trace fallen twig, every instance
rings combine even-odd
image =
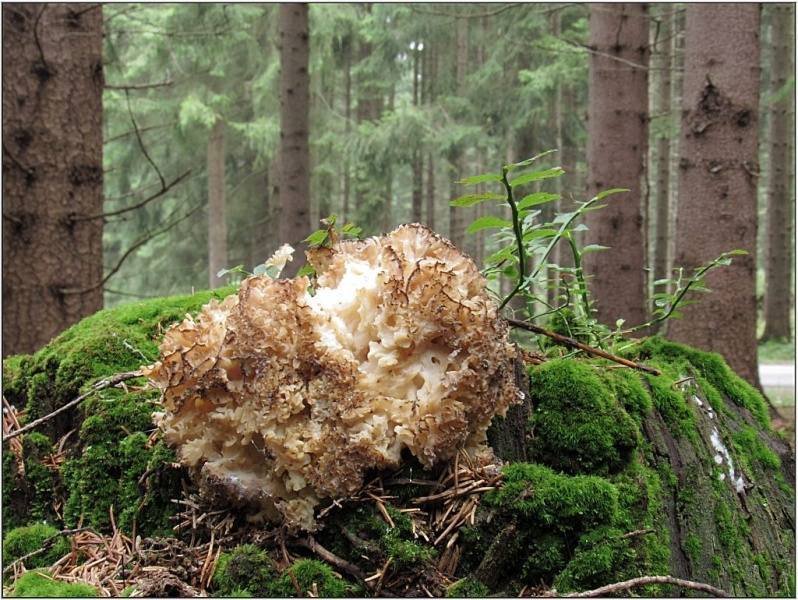
[[[116,374],[98,381],[94,383],[89,391],[85,393],[48,414],[39,418],[24,426],[6,435],[2,439],[3,443],[31,430],[61,413],[76,406],[91,395],[96,392],[109,387],[115,386],[124,381],[141,376],[140,371],[133,371]]]
[[[710,585],[676,578],[671,576],[644,576],[621,582],[611,584],[592,590],[568,594],[564,597],[604,597],[610,594],[627,590],[645,585],[654,584],[667,584],[674,585],[685,588],[705,592],[715,597],[728,597],[729,595],[725,591]]]
[[[355,565],[337,556],[317,543],[311,535],[306,538],[301,538],[293,542],[303,547],[320,556],[321,558],[352,575],[363,582],[366,578],[364,573]]]
[[[600,349],[589,346],[572,338],[557,333],[527,322],[514,319],[506,319],[511,326],[542,335],[548,337],[560,345],[583,351],[594,356],[598,356],[625,366],[631,368],[637,369],[653,375],[661,375],[660,371],[651,367],[617,356]]]

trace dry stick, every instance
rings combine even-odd
[[[671,576],[645,576],[607,585],[596,589],[582,592],[568,594],[564,597],[604,597],[610,594],[631,589],[640,586],[652,584],[670,584],[689,589],[705,592],[716,597],[728,597],[729,595],[725,591],[710,585],[676,578]]]
[[[142,376],[139,371],[131,371],[117,374],[99,381],[92,385],[92,389],[48,414],[35,420],[21,428],[3,437],[3,443],[37,427],[61,413],[74,407],[94,393],[103,389],[114,386],[124,381]]]
[[[41,547],[15,560],[3,569],[3,573],[11,571],[17,564],[21,563],[30,558],[46,551],[52,546],[56,538],[63,535],[70,535],[91,529],[90,527],[80,527],[82,528],[71,529],[60,531],[44,540],[42,543]]]
[[[311,535],[306,538],[296,540],[296,544],[306,548],[315,553],[328,562],[349,573],[361,581],[365,580],[365,575],[357,566],[337,556],[317,543]]]
[[[609,353],[603,350],[589,346],[574,339],[548,330],[530,323],[513,319],[507,319],[508,323],[514,327],[522,329],[548,337],[560,345],[583,351],[589,354],[603,358],[612,361],[630,368],[634,368],[656,376],[662,374],[658,370]]]

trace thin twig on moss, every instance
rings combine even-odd
[[[67,403],[57,409],[6,435],[2,439],[3,443],[31,430],[61,413],[74,407],[94,393],[106,388],[115,386],[125,381],[141,376],[140,371],[133,371],[129,372],[119,373],[96,382],[89,391]]]
[[[306,538],[297,539],[294,543],[307,549],[316,554],[329,563],[343,570],[362,581],[366,578],[363,572],[355,565],[337,556],[319,544],[311,535]]]
[[[612,354],[600,349],[589,346],[572,338],[556,333],[530,323],[513,319],[506,319],[511,326],[542,335],[548,337],[558,344],[578,350],[612,361],[630,368],[637,369],[653,375],[661,375],[660,371],[642,364],[634,362]]]
[[[625,591],[637,587],[653,584],[665,584],[674,585],[688,589],[705,592],[715,597],[729,597],[729,594],[723,590],[710,585],[677,578],[670,576],[644,576],[621,582],[611,584],[592,590],[568,594],[564,597],[605,597],[610,594]]]

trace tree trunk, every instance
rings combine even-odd
[[[427,176],[426,203],[427,225],[434,230],[436,225],[435,178],[435,157],[433,152],[429,152],[427,159]],[[426,100],[430,104],[434,101],[436,90],[435,84],[437,75],[437,66],[438,54],[433,42],[429,40],[426,47],[428,54],[428,65],[429,71],[426,84],[427,89],[426,96]]]
[[[631,191],[610,199],[604,209],[588,213],[586,221],[590,229],[587,233],[588,243],[611,246],[611,249],[586,255],[585,270],[593,277],[592,288],[600,321],[613,325],[618,318],[625,318],[627,325],[636,325],[646,320],[645,277],[646,254],[643,221],[643,183],[647,150],[647,123],[648,7],[644,4],[590,4],[590,69],[588,123],[588,192],[590,197],[607,188],[626,188]]]
[[[33,352],[71,324],[103,307],[102,218],[84,219],[103,212],[102,115],[103,68],[102,63],[102,10],[100,5],[44,4],[4,4],[2,8],[3,30],[3,334],[2,355]]]
[[[218,118],[210,132],[207,151],[208,209],[208,238],[209,272],[209,285],[211,289],[224,285],[226,278],[217,278],[217,273],[222,269],[228,266],[227,251],[227,231],[225,215],[225,145],[224,122]]]
[[[673,339],[723,354],[734,370],[750,382],[758,385],[756,333],[755,270],[757,215],[756,211],[757,133],[759,78],[759,4],[726,4],[708,5],[688,4],[686,16],[686,48],[680,148],[679,200],[677,222],[675,263],[689,270],[716,257],[722,252],[734,249],[745,249],[749,255],[735,258],[734,264],[709,274],[706,285],[714,292],[701,298],[701,303],[684,308],[684,318],[670,323],[669,334]]]
[[[770,162],[768,174],[767,235],[766,286],[765,295],[765,328],[763,339],[776,339],[789,340],[793,336],[790,321],[791,295],[791,255],[792,247],[789,175],[789,146],[795,140],[790,136],[789,117],[791,95],[785,88],[788,78],[794,75],[792,63],[793,9],[792,5],[774,5],[771,9],[773,13],[772,26],[772,47],[770,94],[774,100],[770,113],[769,149]]]
[[[468,51],[467,41],[468,33],[468,22],[466,18],[456,18],[456,84],[458,95],[464,95],[465,89],[465,77],[467,65]],[[456,207],[450,207],[450,240],[457,246],[462,248],[465,236],[465,209]],[[465,169],[464,152],[462,148],[457,148],[452,165],[455,179],[465,178]],[[455,195],[460,191],[454,184],[451,189]]]
[[[281,62],[280,93],[281,116],[280,173],[280,239],[297,247],[310,231],[309,215],[310,203],[308,130],[309,122],[309,74],[308,70],[309,50],[308,4],[280,4],[280,58]],[[290,277],[296,273],[302,261],[298,257],[286,265],[283,276]]]
[[[671,18],[667,16],[660,21],[657,44],[659,52],[657,64],[659,68],[657,72],[658,83],[654,97],[654,112],[659,118],[662,125],[657,133],[656,146],[656,200],[654,270],[654,281],[669,278],[670,270],[669,242],[670,238],[669,220],[670,216],[670,166],[671,106],[670,102],[671,92]],[[664,286],[658,286],[656,291],[668,291]],[[668,5],[663,5],[668,12],[673,9]]]
[[[416,147],[413,152],[412,163],[412,203],[411,220],[416,223],[421,223],[422,219],[423,193],[423,173],[422,152],[420,148]],[[417,44],[412,51],[413,55],[413,81],[412,85],[413,103],[413,107],[420,108],[420,91],[419,87],[420,79],[420,63],[422,55]]]
[[[352,44],[350,40],[345,49],[345,64],[344,68],[345,82],[345,90],[344,94],[345,104],[345,131],[347,142],[351,134],[351,115],[352,99],[351,94],[352,90],[351,65]],[[349,157],[348,152],[344,160],[343,194],[342,207],[342,218],[345,222],[349,217],[350,207],[351,181]]]

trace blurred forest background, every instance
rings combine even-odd
[[[529,187],[562,194],[542,220],[609,187],[632,190],[590,216],[584,242],[611,248],[591,255],[590,269],[601,319],[643,322],[657,286],[677,266],[693,267],[737,247],[751,253],[708,282],[716,292],[674,324],[671,337],[724,353],[738,372],[757,383],[757,342],[763,361],[794,361],[794,4],[313,4],[3,4],[3,355],[35,350],[72,322],[105,306],[226,284],[215,273],[238,264],[250,272],[284,242],[297,245],[331,213],[359,225],[368,236],[414,220],[426,224],[463,247],[480,264],[499,247],[488,229],[469,236],[464,230],[475,217],[507,217],[503,203],[482,203],[468,209],[452,209],[450,200],[467,192],[455,181],[553,148],[560,151],[545,159],[567,172],[553,184]],[[793,391],[770,393],[792,404]]]

